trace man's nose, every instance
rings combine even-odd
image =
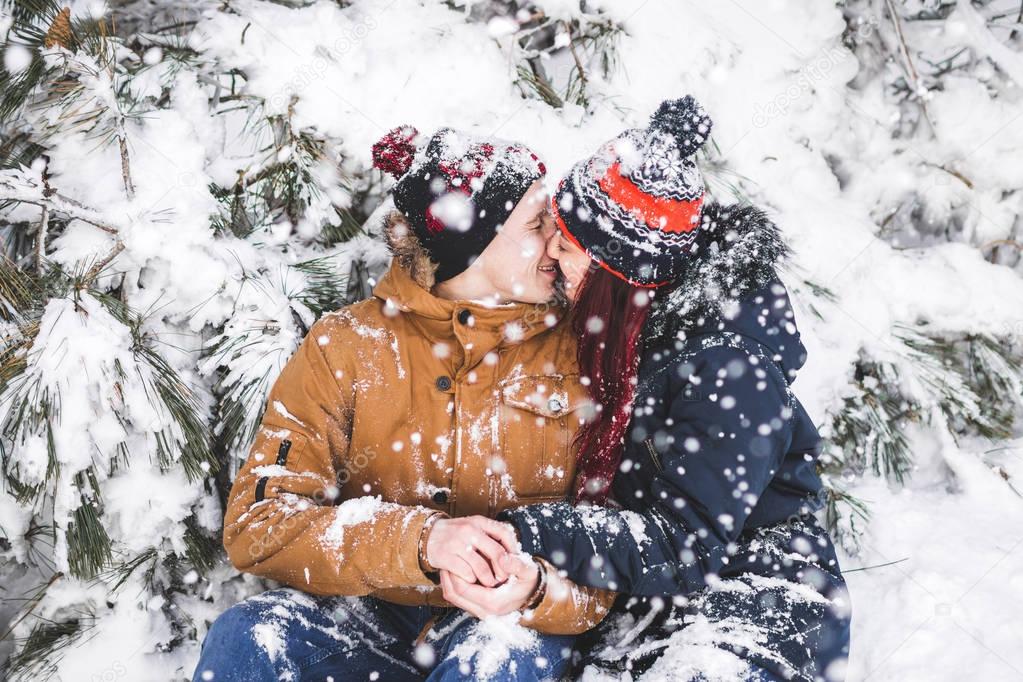
[[[549,213],[542,214],[541,223],[541,233],[545,240],[549,241],[552,235],[556,235],[558,231],[553,218]]]

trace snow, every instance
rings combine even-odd
[[[19,45],[11,45],[4,50],[3,59],[5,69],[12,74],[17,74],[25,70],[30,66],[32,59],[32,53],[27,49]]]
[[[288,411],[285,405],[279,400],[275,400],[271,405],[276,412],[286,419],[294,422],[301,426],[306,426],[304,423]]]
[[[161,538],[177,552],[185,552],[187,548],[183,522],[192,512],[193,498],[180,493],[189,488],[188,480],[182,471],[164,472],[154,469],[136,467],[120,472],[109,480],[104,487],[104,500],[112,532],[118,537],[125,539],[124,548],[134,552],[144,552],[155,538]]]
[[[642,516],[635,512],[627,510],[623,510],[620,514],[624,519],[628,527],[629,531],[637,545],[641,546],[645,543],[651,542],[646,532],[646,525]]]
[[[289,590],[260,595],[255,599],[265,608],[258,622],[253,623],[251,630],[253,638],[257,644],[266,654],[270,660],[278,664],[282,669],[278,678],[287,681],[296,681],[300,679],[300,671],[293,661],[289,661],[285,655],[285,638],[292,628],[298,627],[316,630],[333,640],[336,646],[350,648],[356,644],[354,636],[346,632],[340,624],[342,612],[346,617],[365,615],[353,613],[359,608],[349,602],[338,606],[338,613],[333,614],[337,623],[328,625],[322,621],[312,622],[306,618],[304,609],[315,608],[316,604],[307,596],[295,590]],[[345,606],[353,612],[349,614]]]
[[[910,132],[920,104],[892,102],[891,74],[901,62],[845,49],[843,12],[862,15],[858,38],[893,40],[889,17],[850,3],[799,0],[680,3],[587,2],[588,15],[620,22],[619,68],[607,75],[591,69],[587,103],[553,107],[517,87],[517,15],[470,20],[472,4],[433,1],[277,3],[241,0],[225,11],[218,2],[162,3],[145,11],[185,12],[199,22],[183,43],[201,50],[201,64],[181,63],[148,43],[131,91],[164,102],[125,122],[136,196],[124,195],[118,149],[80,133],[62,134],[49,150],[49,177],[61,193],[91,206],[90,219],[117,226],[125,246],[99,287],[123,286],[123,300],[150,315],[144,325],[172,367],[196,388],[204,418],[212,419],[216,400],[264,394],[316,315],[297,299],[309,280],[294,264],[309,256],[329,254],[340,276],[360,257],[379,270],[387,255],[374,233],[326,250],[309,240],[338,219],[334,207],[357,206],[358,194],[337,179],[368,175],[371,145],[392,126],[409,122],[425,132],[447,125],[528,143],[547,162],[549,185],[576,161],[629,126],[641,125],[662,99],[692,92],[713,116],[715,139],[730,170],[707,183],[722,198],[733,181],[773,214],[797,253],[786,273],[809,358],[793,388],[819,425],[827,422],[853,387],[852,366],[862,356],[914,368],[917,362],[891,333],[897,325],[926,323],[931,330],[1019,337],[1023,289],[1014,259],[992,255],[991,242],[1019,239],[1023,178],[1023,126],[1019,122],[1023,60],[1004,30],[980,22],[982,7],[958,0],[949,20],[905,23],[912,46],[939,61],[965,45],[983,56],[975,72],[952,72],[924,93],[935,135]],[[873,511],[858,554],[842,556],[850,584],[854,627],[849,679],[1011,679],[1023,674],[1021,524],[1021,442],[951,442],[920,429],[909,434],[917,465],[904,489],[867,476],[848,481],[847,491],[868,501]],[[93,466],[105,507],[104,522],[118,554],[184,552],[183,520],[192,514],[215,537],[222,514],[216,496],[172,466],[161,468],[154,459],[157,434],[182,442],[169,417],[149,400],[129,330],[91,296],[51,300],[28,358],[30,377],[61,394],[61,419],[53,437],[61,475],[47,479],[48,443],[38,432],[18,444],[15,456],[24,481],[46,484],[46,512],[61,530],[81,502],[72,477]],[[151,588],[135,576],[115,594],[101,584],[63,578],[51,586],[33,614],[59,621],[71,613],[97,614],[93,631],[55,663],[55,679],[172,679],[194,664],[205,620],[264,586],[222,565],[172,601],[182,624],[150,608]],[[265,156],[273,131],[248,128],[247,111],[216,115],[229,88],[210,84],[229,68],[247,74],[236,86],[297,129],[325,137],[328,152],[309,168],[319,190],[302,216],[259,226],[249,238],[216,234],[210,218],[220,210],[209,186],[233,187],[239,176],[301,154],[293,145]],[[10,578],[32,554],[26,535],[38,512],[17,502],[5,488],[0,494],[4,584],[26,595],[49,577],[35,572]],[[115,236],[76,218],[50,244],[50,259],[69,268],[109,252]],[[700,663],[727,680],[736,661],[707,646],[708,624],[696,624],[670,661],[678,674]],[[385,503],[371,496],[340,505],[323,541],[341,546],[347,526],[368,521]],[[577,0],[536,0],[547,16],[568,21],[581,17]],[[116,103],[105,69],[86,82],[90,103]],[[381,346],[406,373],[397,343],[374,328],[351,328],[354,333]],[[521,643],[519,631],[501,621],[479,636]],[[61,532],[46,558],[66,572],[66,543]],[[25,51],[7,47],[3,64],[14,72],[27,66]],[[572,66],[564,53],[544,63],[554,80]],[[35,223],[36,207],[14,206],[3,217]],[[35,168],[2,171],[0,191],[17,177],[39,177]],[[636,542],[648,541],[642,525],[625,517]],[[835,292],[833,303],[814,295],[809,282]],[[109,465],[119,446],[130,454],[123,468]],[[895,212],[917,198],[919,219]],[[71,2],[80,17],[103,3]],[[268,651],[276,651],[272,628],[260,634]],[[234,461],[245,455],[247,442],[229,445]],[[259,414],[246,414],[244,433],[253,434]],[[493,427],[481,423],[472,434],[480,442]],[[908,12],[936,3],[896,2]],[[129,379],[119,383],[110,378],[119,363]],[[435,444],[445,458],[453,443],[446,437]],[[374,209],[382,191],[376,186],[365,201]],[[229,344],[224,353],[203,354],[217,342]],[[279,402],[272,408],[300,424]]]
[[[472,679],[483,681],[497,679],[497,674],[508,664],[512,651],[534,651],[538,649],[537,632],[519,624],[521,616],[517,611],[503,616],[491,616],[478,621],[472,628],[467,636],[453,648],[450,655],[456,657],[460,663],[460,670],[464,676],[472,671]]]
[[[874,674],[887,679],[1016,679],[1023,670],[1023,652],[1017,644],[1023,640],[1023,623],[1018,616],[1023,599],[1023,526],[1023,501],[1005,486],[985,475],[969,482],[964,490],[950,495],[945,485],[933,481],[898,492],[876,479],[853,487],[852,492],[872,502],[872,513],[880,522],[871,523],[862,556],[843,560],[851,595],[853,619],[853,649],[848,671],[849,679],[864,679]],[[1023,447],[1018,441],[1012,448],[1017,458]]]
[[[371,521],[376,514],[384,510],[398,508],[395,504],[384,502],[379,495],[348,499],[332,509],[333,520],[323,533],[322,540],[326,546],[340,550],[344,545],[345,531],[348,527]],[[343,560],[343,555],[339,551],[338,555],[338,561]]]

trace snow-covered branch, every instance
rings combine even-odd
[[[0,169],[0,202],[14,202],[35,205],[45,209],[51,214],[59,214],[85,222],[113,235],[118,235],[126,228],[127,224],[118,225],[99,212],[46,186],[42,179],[27,169]]]

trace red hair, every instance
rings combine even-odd
[[[624,438],[631,416],[640,352],[640,337],[651,306],[648,290],[631,284],[604,269],[592,268],[585,277],[579,296],[572,306],[572,327],[578,339],[578,360],[581,376],[589,379],[588,391],[599,410],[581,427],[576,437],[579,448],[575,495],[575,500],[599,504],[606,502],[624,450]]]

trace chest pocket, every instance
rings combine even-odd
[[[571,487],[574,478],[577,449],[574,444],[574,437],[591,403],[577,375],[532,375],[506,380],[500,384],[500,452],[505,474],[502,478],[502,492],[520,503],[563,499]]]

